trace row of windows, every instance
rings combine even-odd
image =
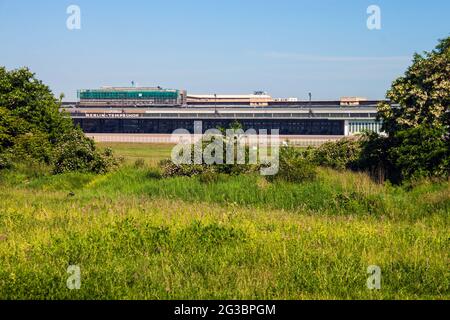
[[[115,99],[113,100],[119,99],[123,99],[128,100],[133,99],[137,100],[142,99],[177,99],[179,96],[179,92],[153,91],[129,91],[125,92],[103,91],[80,91],[79,94],[79,98],[83,100],[84,99]]]
[[[202,118],[230,118],[234,119],[245,118],[295,118],[307,119],[312,118],[319,119],[334,118],[338,117],[339,118],[375,118],[377,115],[367,114],[331,114],[326,113],[322,114],[314,114],[313,116],[303,113],[287,113],[283,114],[267,113],[223,113],[219,114],[211,113],[161,113],[145,114],[136,114],[137,117],[162,118],[187,118],[191,119]],[[168,100],[158,100],[154,103],[162,104],[166,104]]]
[[[349,125],[349,133],[360,133],[364,131],[370,131],[380,133],[381,131],[381,123],[375,122],[350,122]]]
[[[122,99],[119,101],[112,99],[99,99],[95,98],[97,99],[82,99],[80,102],[81,105],[88,103],[95,103],[106,104],[106,105],[110,104],[114,104],[118,107],[125,107],[133,104],[134,103],[149,103],[149,102],[154,104],[159,103],[164,104],[173,105],[178,103],[178,100],[175,98],[169,98],[165,99],[161,98],[156,98],[134,99],[130,99],[124,100]]]
[[[74,119],[75,123],[80,125],[83,130],[87,133],[137,133],[146,134],[156,133],[163,134],[169,134],[178,129],[185,129],[194,134],[194,120],[175,119],[171,120],[147,119]],[[264,130],[278,129],[281,135],[344,135],[344,121],[320,120],[269,120],[271,119],[264,120],[239,120],[244,130],[252,129],[259,130]],[[220,127],[228,129],[235,120],[217,119],[206,119],[201,122],[203,131]]]

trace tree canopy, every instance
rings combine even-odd
[[[422,55],[418,54],[414,54],[413,64],[409,67],[404,75],[393,82],[391,89],[387,93],[387,97],[391,102],[385,102],[380,104],[378,109],[380,118],[383,122],[383,129],[387,134],[392,135],[399,131],[417,127],[421,125],[427,125],[433,127],[447,127],[450,125],[449,118],[450,94],[450,37],[440,41],[435,50],[430,52],[426,52]]]
[[[84,171],[102,172],[106,171],[112,159],[109,152],[105,155],[98,152],[94,143],[83,134],[80,129],[75,127],[71,119],[60,111],[60,100],[56,99],[49,88],[34,76],[36,75],[26,68],[8,71],[4,67],[0,67],[0,168],[9,166],[17,162],[38,162],[52,167],[53,172],[58,173],[77,170]]]
[[[450,37],[440,41],[434,50],[423,54],[415,54],[412,65],[408,68],[404,75],[393,82],[391,89],[387,93],[387,98],[391,101],[381,103],[378,108],[378,114],[383,123],[383,130],[387,135],[386,139],[379,137],[374,139],[384,139],[385,141],[366,141],[367,146],[380,145],[384,147],[377,154],[366,148],[370,155],[367,159],[374,159],[379,163],[383,163],[390,168],[390,177],[398,181],[406,179],[425,177],[448,177],[450,169],[450,138],[449,134],[450,122]]]

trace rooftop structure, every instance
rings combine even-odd
[[[343,106],[356,106],[361,104],[361,102],[366,102],[368,99],[364,97],[342,97],[340,100],[340,104]]]
[[[98,89],[78,90],[78,97],[80,106],[93,107],[102,107],[133,106],[138,107],[153,106],[176,105],[182,105],[186,104],[186,92],[184,91],[172,89],[164,89],[160,87],[103,87],[105,88]]]
[[[231,103],[235,104],[238,103],[243,104],[247,104],[251,106],[268,106],[270,102],[275,101],[272,97],[266,93],[261,91],[258,91],[253,94],[241,95],[237,94],[233,95],[213,94],[188,94],[187,99],[188,104],[224,104]]]

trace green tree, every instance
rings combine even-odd
[[[415,54],[412,66],[409,67],[404,75],[393,82],[391,89],[387,93],[387,98],[391,101],[381,103],[378,108],[378,112],[379,116],[383,122],[383,130],[389,135],[394,135],[396,132],[416,127],[422,124],[429,125],[435,127],[449,127],[450,83],[450,37],[440,41],[435,50],[422,54]]]
[[[449,133],[450,123],[449,107],[450,103],[450,37],[440,41],[435,50],[422,54],[415,54],[412,65],[408,68],[404,75],[393,82],[391,89],[387,93],[387,98],[391,101],[381,103],[378,107],[378,115],[383,123],[383,130],[387,136],[371,136],[363,142],[363,151],[362,162],[366,168],[374,168],[383,165],[388,177],[396,182],[406,179],[416,178],[426,176],[430,176],[449,177],[450,139]]]
[[[446,134],[442,127],[432,127],[428,125],[421,125],[417,127],[397,132],[395,136],[397,144],[389,149],[389,156],[402,178],[441,177],[445,178],[448,177],[450,166],[450,157],[448,146],[442,137]]]
[[[63,117],[59,111],[60,105],[52,93],[48,86],[44,85],[40,80],[36,79],[34,74],[26,68],[9,71],[0,66],[0,108],[4,108],[8,111],[9,115],[22,123],[21,128],[27,131],[35,130],[47,133],[52,143],[55,143],[60,135],[70,131],[73,127],[71,119],[67,117]],[[19,132],[11,132],[14,137]]]
[[[14,162],[35,162],[52,166],[55,173],[78,170],[97,172],[105,172],[113,162],[111,153],[101,154],[96,150],[95,144],[82,133],[80,129],[75,128],[71,119],[60,112],[60,108],[63,95],[61,95],[59,100],[54,97],[50,89],[39,80],[26,68],[8,71],[4,67],[0,67],[0,168],[7,167]]]

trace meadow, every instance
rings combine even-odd
[[[124,165],[116,171],[103,175],[73,173],[54,176],[37,176],[30,171],[0,173],[0,299],[449,299],[450,199],[450,183],[425,181],[413,185],[397,186],[375,184],[366,174],[320,168],[317,180],[300,184],[269,181],[258,175],[223,177],[218,181],[206,183],[197,178],[182,177],[158,179],[153,176],[151,167],[169,156],[171,147],[167,145],[125,144],[108,144],[117,154],[125,159]],[[381,290],[367,289],[367,268],[372,265],[380,266],[382,273]],[[81,271],[81,290],[69,290],[66,285],[69,265],[78,265]],[[139,159],[144,165],[133,165]]]

